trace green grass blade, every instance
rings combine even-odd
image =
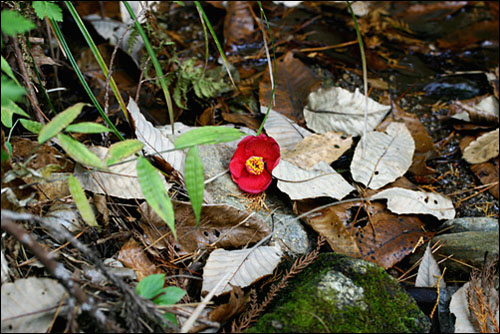
[[[39,134],[42,128],[43,128],[43,124],[42,124],[38,122],[26,119],[20,119],[20,121],[24,128],[25,128],[29,131],[35,134]]]
[[[93,153],[83,144],[72,138],[61,133],[57,135],[58,143],[72,159],[82,164],[94,167],[105,169],[107,168],[105,164]]]
[[[241,138],[245,133],[237,129],[228,127],[218,126],[205,126],[203,127],[199,127],[184,133],[175,139],[174,145],[176,149],[181,149],[193,146],[199,145],[210,144],[214,144],[232,141]]]
[[[172,231],[175,238],[177,238],[175,227],[175,218],[172,203],[166,189],[163,185],[164,183],[158,170],[144,157],[139,157],[136,164],[138,179],[139,183],[145,199],[154,211],[165,221]]]
[[[111,130],[105,126],[101,124],[90,122],[81,122],[79,123],[71,124],[66,127],[64,131],[92,134],[99,133],[108,132]]]
[[[142,149],[144,145],[141,141],[133,139],[129,139],[131,140],[127,140],[120,142],[118,142],[110,146],[107,154],[106,163],[109,166],[133,154],[134,154]]]
[[[93,211],[90,205],[83,189],[80,183],[73,175],[69,175],[68,184],[69,190],[80,213],[83,219],[89,226],[93,227],[97,227],[99,226],[97,222]]]
[[[196,146],[192,146],[188,151],[185,161],[185,183],[186,187],[189,197],[196,219],[198,225],[200,220],[204,191],[204,172],[203,163]]]
[[[78,103],[66,109],[62,112],[57,115],[48,123],[42,128],[39,134],[38,139],[38,143],[41,144],[55,136],[59,133],[77,118],[80,113],[82,109],[86,104],[84,103]]]

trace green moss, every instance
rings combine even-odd
[[[315,263],[302,274],[295,278],[295,282],[286,295],[279,301],[274,309],[260,318],[257,324],[246,332],[371,332],[421,332],[429,328],[429,324],[426,318],[414,302],[400,287],[396,280],[390,277],[382,268],[368,264],[352,265],[352,259],[332,253],[322,254]],[[352,280],[357,286],[363,287],[365,297],[366,309],[358,305],[339,308],[335,306],[335,300],[330,302],[318,296],[318,283],[326,273],[332,269],[341,272]]]

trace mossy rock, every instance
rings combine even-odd
[[[263,332],[275,333],[280,332],[301,332],[306,333],[329,332],[386,332],[409,333],[428,332],[431,325],[429,319],[418,307],[413,299],[400,287],[399,283],[382,268],[372,263],[333,253],[325,253],[320,255],[319,259],[302,273],[295,278],[292,285],[271,310],[261,317],[254,327],[249,328],[246,332],[250,333]]]

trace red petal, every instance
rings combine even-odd
[[[242,190],[249,193],[255,194],[260,193],[267,189],[272,181],[272,177],[268,173],[264,173],[259,175],[251,175],[248,173],[243,173],[242,175],[236,182],[240,188]]]

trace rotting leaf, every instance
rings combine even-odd
[[[143,279],[143,278],[152,274],[158,274],[163,272],[155,264],[150,261],[141,245],[139,245],[135,239],[131,238],[128,242],[124,244],[120,250],[117,258],[127,267],[133,269],[137,276],[139,281]]]
[[[498,156],[499,152],[499,129],[497,129],[483,134],[469,144],[463,151],[463,156],[466,161],[472,164],[482,163],[487,161]]]
[[[221,323],[225,322],[234,316],[244,311],[246,305],[244,296],[244,292],[241,288],[237,286],[233,286],[230,295],[229,300],[226,304],[221,304],[216,307],[210,312],[208,317],[211,321],[215,321]]]
[[[275,75],[276,86],[275,89],[275,101],[271,108],[299,124],[303,123],[303,109],[307,98],[310,92],[318,87],[320,82],[312,70],[310,69],[299,60],[294,57],[293,52],[289,51],[282,57],[277,60]],[[262,107],[267,108],[271,99],[272,87],[269,75],[269,68],[264,73],[263,79],[259,85],[259,101]]]

